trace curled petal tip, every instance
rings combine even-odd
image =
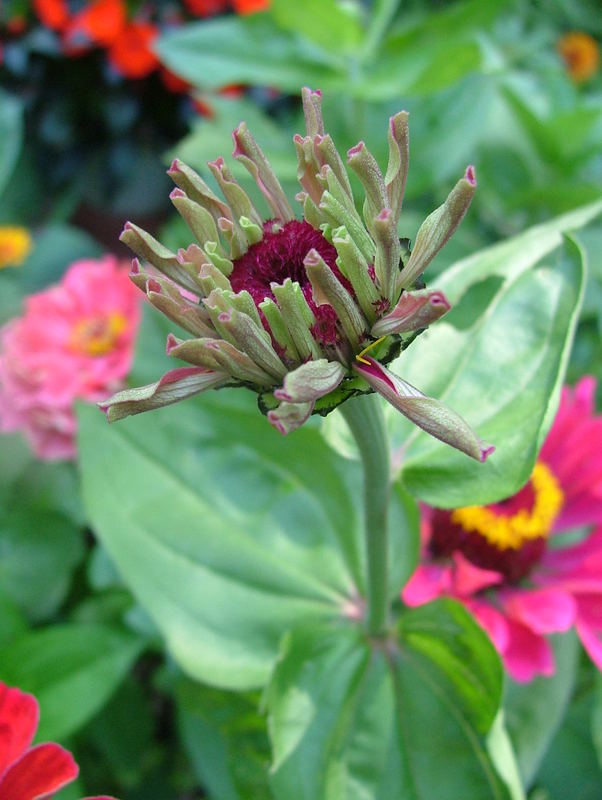
[[[347,152],[347,157],[349,161],[355,156],[359,154],[365,147],[365,143],[361,140],[358,144],[351,148]]]
[[[483,464],[491,454],[492,455],[495,450],[495,446],[484,443],[481,446],[481,450],[480,460]]]
[[[175,158],[171,163],[169,168],[168,169],[166,174],[171,175],[180,171],[181,163],[180,159]]]
[[[172,201],[175,198],[187,197],[186,196],[185,192],[181,189],[179,188],[175,188],[169,193],[169,197]]]
[[[477,185],[475,169],[473,165],[469,165],[466,169],[465,175],[465,179],[469,182],[472,187]]]
[[[161,284],[156,279],[150,278],[147,282],[147,291],[150,291],[156,294],[162,294],[162,289]]]
[[[169,355],[171,354],[172,350],[178,346],[178,341],[176,337],[171,333],[169,333],[166,340],[166,354]]]
[[[133,225],[130,221],[126,221],[123,228],[119,238],[122,242],[125,234],[129,231],[133,229]]]
[[[141,268],[138,258],[133,258],[131,262],[131,266],[130,275],[136,275],[140,274]]]

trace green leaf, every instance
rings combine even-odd
[[[80,409],[80,448],[84,499],[92,525],[131,590],[165,636],[169,650],[188,674],[211,684],[229,688],[257,687],[267,679],[283,632],[301,621],[339,618],[363,590],[365,565],[362,544],[361,477],[359,467],[344,461],[326,445],[315,426],[307,426],[286,438],[275,432],[257,410],[250,391],[221,391],[109,427],[96,408]],[[392,540],[391,596],[399,592],[403,565],[398,536]],[[391,511],[392,526],[401,531],[406,524],[403,503],[395,493]]]
[[[96,258],[102,254],[102,249],[90,236],[83,231],[69,225],[56,224],[47,226],[35,239],[34,247],[30,255],[20,268],[19,272],[23,288],[26,293],[30,293],[39,291],[47,286],[60,280],[68,266],[79,259]]]
[[[362,42],[362,29],[352,6],[341,3],[336,0],[306,0],[302,3],[292,3],[288,0],[272,0],[270,11],[276,23],[282,28],[307,38],[328,51],[333,50],[343,53],[352,52]]]
[[[602,769],[592,739],[591,723],[592,707],[595,701],[595,690],[594,675],[592,670],[590,687],[584,686],[573,696],[564,719],[551,744],[536,776],[535,783],[545,800],[565,800],[570,797],[580,800],[599,800],[602,781]]]
[[[400,620],[395,634],[387,644],[370,647],[361,630],[347,625],[322,625],[297,629],[287,636],[267,694],[270,733],[274,752],[272,780],[275,797],[289,800],[339,799],[414,800],[420,798],[488,800],[510,797],[487,755],[484,735],[494,721],[501,693],[502,666],[486,635],[461,606],[447,599],[407,612]]]
[[[556,668],[554,674],[548,678],[538,677],[526,684],[518,684],[508,679],[504,704],[506,725],[516,753],[519,769],[525,785],[531,784],[553,736],[564,718],[574,685],[579,649],[577,637],[573,632],[559,636],[553,637]]]
[[[496,451],[484,465],[473,461],[409,425],[394,412],[389,412],[390,428],[396,446],[404,448],[400,479],[412,493],[433,506],[448,507],[494,502],[515,493],[529,478],[539,449],[554,416],[582,296],[584,273],[581,249],[568,237],[565,246],[542,263],[527,262],[520,251],[524,236],[514,239],[514,248],[506,248],[508,276],[482,315],[467,329],[455,328],[448,323],[439,323],[418,339],[393,365],[392,370],[427,394],[440,400],[466,419],[482,438],[496,446]],[[471,262],[472,276],[497,274],[496,268],[477,270],[480,261]],[[450,295],[458,294],[457,287],[447,279],[448,273],[459,272],[454,266],[436,284],[450,286]],[[496,265],[490,249],[481,255],[481,262]],[[517,270],[516,261],[522,261],[523,270]],[[470,292],[465,295],[464,302],[470,303]]]
[[[411,94],[419,95],[436,91],[452,85],[464,76],[480,68],[482,60],[477,38],[483,27],[490,27],[504,4],[499,0],[483,4],[477,0],[458,3],[436,12],[430,11],[417,20],[403,18],[387,37],[379,48],[373,63],[368,65],[351,89],[354,94],[373,101]]]
[[[0,141],[3,145],[0,149],[0,196],[4,190],[10,178],[19,154],[23,131],[21,102],[17,98],[3,91],[0,94]]]
[[[70,587],[72,573],[83,557],[84,550],[81,532],[68,518],[58,512],[24,502],[21,506],[0,510],[0,590],[9,597],[30,620],[38,621],[50,618],[61,605]]]
[[[245,694],[226,692],[197,684],[183,679],[177,686],[178,722],[180,734],[196,775],[213,800],[244,800],[251,797],[255,800],[269,800],[273,797],[268,787],[269,745],[264,719],[257,710],[258,703],[257,698]]]
[[[277,27],[267,14],[257,14],[244,17],[229,16],[184,26],[160,37],[155,47],[163,63],[171,70],[194,84],[206,89],[218,88],[230,83],[244,83],[254,85],[266,85],[297,94],[303,85],[318,86],[326,90],[343,90],[346,84],[344,63],[333,55],[331,50],[325,51],[296,35]]]
[[[508,281],[531,269],[544,257],[561,245],[563,241],[563,234],[583,228],[602,214],[602,199],[533,227],[518,235],[480,251],[459,261],[438,277],[434,285],[444,291],[450,302],[455,305],[472,285],[493,275],[497,275]]]
[[[37,741],[60,740],[74,733],[99,711],[119,685],[141,651],[143,640],[122,630],[102,625],[73,624],[54,626],[24,634],[11,644],[0,649],[0,679],[25,691],[33,693],[40,703],[41,717],[36,737]]]

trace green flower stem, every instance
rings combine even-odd
[[[388,619],[388,509],[391,489],[389,448],[386,433],[382,408],[376,395],[372,394],[351,399],[342,404],[340,409],[357,443],[363,463],[364,473],[365,536],[367,560],[367,628],[370,635],[379,636],[385,633]]]

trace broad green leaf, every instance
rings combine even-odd
[[[566,800],[566,798],[575,798],[579,800],[599,800],[602,783],[602,770],[596,750],[592,741],[591,719],[596,690],[593,669],[581,689],[573,696],[561,725],[556,734],[536,775],[534,784],[546,800]]]
[[[277,800],[340,800],[417,800],[422,798],[488,800],[508,798],[509,794],[493,767],[486,750],[485,735],[495,717],[501,694],[502,666],[489,640],[464,609],[452,601],[444,599],[404,614],[393,637],[382,647],[376,642],[372,648],[360,629],[347,625],[322,625],[297,629],[286,637],[266,696],[274,758],[272,784]]]
[[[382,43],[372,64],[367,65],[365,71],[351,88],[352,93],[373,101],[397,97],[401,94],[423,94],[433,92],[451,85],[465,75],[478,69],[483,61],[477,41],[478,34],[491,25],[504,5],[503,0],[486,3],[471,0],[436,11],[432,11],[416,20],[403,16]]]
[[[271,800],[272,796],[268,786],[268,776],[270,752],[264,717],[260,716],[258,709],[258,698],[240,693],[225,692],[184,680],[177,685],[178,721],[180,735],[198,779],[205,788],[212,800]]]
[[[189,676],[226,688],[246,688],[260,685],[267,679],[283,632],[302,621],[330,620],[349,612],[364,584],[364,555],[362,545],[361,478],[358,466],[344,461],[327,446],[314,425],[308,425],[286,438],[275,432],[257,410],[251,392],[225,390],[110,426],[95,408],[80,409],[80,450],[85,504],[94,529],[131,590],[165,636],[170,651]],[[391,563],[397,566],[390,583],[392,596],[399,592],[403,566],[398,535],[392,538]],[[402,531],[406,523],[403,503],[396,492],[392,505],[392,528]]]
[[[0,95],[0,141],[2,145],[0,149],[0,196],[4,190],[14,168],[20,151],[22,136],[22,106],[20,101],[14,96],[2,91]]]
[[[34,694],[40,703],[41,717],[36,737],[37,741],[60,740],[74,733],[99,711],[118,686],[142,650],[143,640],[136,636],[116,628],[102,625],[67,624],[50,627],[27,633],[0,649],[0,680]]]
[[[307,38],[328,51],[332,50],[344,53],[352,52],[362,42],[362,29],[352,6],[335,0],[306,0],[302,3],[290,2],[290,0],[272,0],[270,11],[277,24],[282,28]]]
[[[565,246],[537,265],[532,261],[530,271],[519,271],[514,262],[521,259],[521,240],[521,236],[507,252],[509,274],[489,305],[473,324],[463,330],[444,322],[434,326],[416,341],[393,365],[392,370],[429,395],[437,398],[463,416],[482,438],[496,446],[496,451],[483,465],[411,427],[394,412],[389,413],[390,428],[395,446],[400,448],[401,480],[412,493],[433,506],[448,507],[493,502],[516,492],[529,478],[539,449],[554,416],[582,296],[584,275],[581,251],[573,240],[567,238]],[[437,282],[455,288],[446,277],[454,267]],[[471,303],[471,295],[469,291],[464,297],[464,305]],[[492,254],[486,250],[481,258],[486,262]],[[484,274],[497,274],[492,268]]]
[[[572,633],[554,637],[554,649],[556,665],[554,675],[548,678],[538,677],[526,684],[518,684],[508,679],[504,701],[505,721],[515,750],[519,768],[525,785],[531,784],[553,736],[564,718],[574,685],[579,650],[577,637]]]
[[[493,275],[497,275],[508,281],[531,269],[545,256],[562,244],[563,234],[583,228],[602,214],[602,199],[588,205],[530,228],[517,236],[510,238],[462,259],[439,276],[433,284],[444,291],[451,303],[455,305],[472,285]]]
[[[245,17],[230,16],[184,26],[162,36],[155,47],[163,63],[180,76],[205,89],[218,88],[230,83],[240,83],[271,86],[297,94],[303,85],[318,86],[326,90],[343,90],[346,83],[344,63],[333,55],[331,50],[323,50],[297,35],[277,27],[268,14],[258,14]]]
[[[84,549],[81,531],[69,519],[59,512],[36,505],[33,497],[25,495],[20,505],[0,510],[0,589],[32,621],[45,620],[52,616],[61,605],[69,589],[73,572],[83,557]]]

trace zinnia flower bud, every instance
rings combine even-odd
[[[313,413],[326,414],[349,397],[375,390],[427,432],[482,461],[492,449],[482,443],[460,417],[384,369],[417,334],[451,308],[441,291],[425,291],[420,274],[458,227],[471,201],[477,182],[470,166],[445,201],[421,226],[412,253],[396,233],[408,168],[408,113],[400,112],[389,120],[389,161],[384,175],[363,141],[347,152],[347,163],[358,176],[366,193],[361,215],[357,210],[345,165],[323,125],[320,92],[304,89],[302,94],[307,134],[294,136],[303,218],[298,220],[270,164],[243,122],[234,132],[234,157],[248,169],[271,210],[266,221],[220,157],[209,165],[224,198],[218,197],[194,171],[176,159],[168,172],[177,186],[170,197],[197,240],[175,254],[132,223],[126,223],[121,239],[141,258],[165,276],[161,279],[143,269],[135,258],[131,277],[157,307],[195,338],[184,341],[169,336],[167,351],[193,366],[170,372],[155,384],[119,393],[100,405],[111,421],[172,402],[213,387],[245,385],[259,394],[259,406],[272,425],[284,434],[296,429]]]

